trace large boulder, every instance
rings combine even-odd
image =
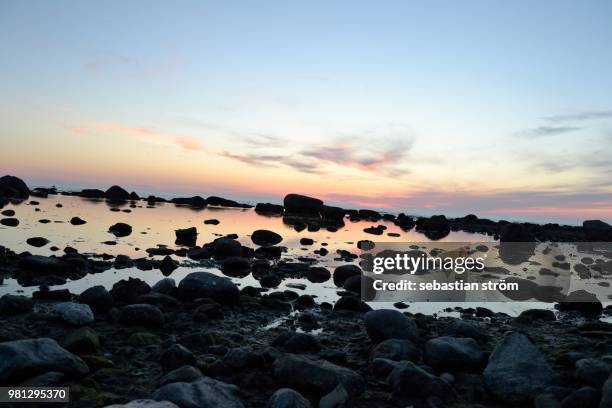
[[[319,213],[323,205],[323,201],[318,199],[302,195],[296,194],[288,194],[284,199],[284,206],[286,214],[287,213],[314,216],[319,216]]]
[[[106,190],[105,195],[106,198],[112,201],[126,201],[130,199],[131,198],[130,194],[126,190],[119,186],[115,185],[112,186]]]
[[[353,276],[361,276],[362,272],[361,268],[356,265],[349,264],[345,265],[338,266],[334,271],[333,278],[334,284],[338,287],[343,287],[346,280]]]
[[[109,310],[113,305],[114,301],[112,295],[108,292],[104,286],[98,285],[87,289],[80,294],[78,298],[79,302],[88,305],[95,312],[105,312]]]
[[[478,344],[473,338],[462,338],[447,336],[430,339],[425,345],[425,360],[427,364],[439,372],[446,372],[467,371],[465,372],[477,371],[482,368],[485,356]]]
[[[0,297],[0,315],[15,315],[28,312],[33,309],[33,300],[26,296],[16,295],[7,294]]]
[[[0,198],[19,199],[27,199],[30,195],[30,190],[24,181],[14,176],[6,175],[0,178]]]
[[[222,237],[217,239],[212,243],[213,253],[216,258],[230,257],[235,256],[241,256],[242,252],[242,245],[237,240],[227,237]]]
[[[274,393],[269,400],[267,404],[267,408],[311,408],[310,402],[306,399],[299,393],[289,388],[281,388]]]
[[[386,309],[377,310],[369,311],[365,316],[365,325],[368,335],[374,343],[378,343],[388,339],[416,340],[418,337],[418,331],[415,321],[396,310]]]
[[[593,241],[608,241],[612,240],[612,226],[602,221],[598,220],[587,220],[583,222],[583,230],[587,239]]]
[[[601,391],[602,397],[600,403],[600,408],[612,408],[612,376],[610,376],[606,382],[604,384]]]
[[[147,304],[133,304],[123,307],[120,311],[119,320],[122,324],[130,326],[139,326],[155,328],[161,328],[164,324],[164,316],[160,309],[155,306]]]
[[[158,401],[169,401],[177,405],[182,408],[215,408],[219,407],[230,408],[243,408],[244,406],[239,397],[239,389],[237,386],[220,381],[207,377],[201,379],[191,383],[181,382],[167,384],[158,389],[153,393],[152,398]]]
[[[329,393],[335,389],[338,384],[342,384],[351,396],[355,396],[359,395],[364,391],[365,385],[364,379],[357,373],[347,368],[339,366],[324,360],[313,360],[304,356],[287,353],[277,358],[274,363],[274,370],[277,381],[280,385],[287,386],[301,391],[314,393],[320,397]]]
[[[279,243],[283,240],[282,236],[272,231],[266,230],[260,229],[262,230],[257,230],[252,233],[251,238],[252,242],[260,246],[271,246],[275,245]]]
[[[26,379],[51,371],[61,372],[70,376],[79,376],[87,374],[89,370],[85,362],[78,357],[61,347],[55,340],[48,338],[40,338],[38,339],[29,339],[12,341],[0,343],[0,384],[5,385],[15,384]]]
[[[179,245],[191,247],[195,247],[197,239],[198,232],[196,227],[192,227],[184,229],[179,229],[175,230],[176,239],[175,242],[176,245]]]
[[[282,205],[273,204],[269,203],[258,203],[255,207],[255,212],[259,214],[266,215],[282,215],[284,211],[284,209]]]
[[[115,302],[127,304],[136,303],[139,297],[144,294],[148,293],[152,290],[149,285],[141,279],[129,277],[128,279],[123,279],[115,283],[110,291],[110,293]]]
[[[557,382],[557,377],[542,354],[525,335],[518,333],[512,333],[506,337],[498,344],[489,358],[488,363],[484,371],[484,378],[485,384],[490,393],[500,400],[506,403],[518,405],[530,403],[536,395],[540,393],[547,387],[553,385]]]
[[[132,227],[128,224],[120,222],[109,227],[108,231],[117,237],[122,237],[129,236],[132,232]]]
[[[238,303],[240,296],[240,292],[234,283],[228,278],[218,276],[208,272],[195,272],[189,274],[179,283],[178,290],[178,295],[181,299],[188,300],[193,300],[199,298],[210,298],[220,303]]]
[[[138,400],[134,400],[129,402],[125,404],[115,404],[106,406],[105,408],[180,408],[175,404],[168,401],[158,401],[147,399],[142,399]]]
[[[53,313],[59,317],[65,322],[71,325],[78,326],[86,325],[94,321],[94,316],[90,307],[86,304],[71,302],[64,302],[58,304],[53,307]]]
[[[190,365],[185,365],[172,371],[171,371],[162,377],[159,381],[159,386],[163,385],[178,382],[192,382],[197,380],[203,377],[203,375],[199,369]]]
[[[380,343],[373,348],[370,354],[370,360],[373,361],[377,359],[386,359],[394,361],[411,361],[416,362],[421,358],[421,353],[411,340],[389,339]]]
[[[452,387],[447,382],[423,369],[413,363],[405,360],[404,362],[398,363],[389,376],[387,380],[393,391],[394,400],[399,401],[412,398],[423,398],[436,397],[444,401],[453,401],[456,397],[456,393]]]

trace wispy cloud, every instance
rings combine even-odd
[[[571,126],[540,126],[535,128],[524,130],[516,134],[517,136],[522,137],[542,137],[553,136],[572,132],[577,131],[581,129],[581,127]]]
[[[240,161],[244,163],[258,167],[274,167],[278,165],[278,162],[282,161],[286,157],[281,155],[250,154],[244,154],[232,153],[227,151],[223,151],[218,155],[228,158]]]
[[[600,110],[596,111],[584,111],[575,113],[554,115],[543,117],[542,119],[546,121],[555,123],[568,122],[582,121],[612,118],[612,110]]]

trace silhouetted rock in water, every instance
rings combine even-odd
[[[0,213],[0,214],[7,217],[11,217],[15,215],[15,211],[13,210],[5,210],[1,212]]]
[[[105,193],[105,198],[111,201],[126,201],[134,198],[124,189],[116,185],[114,185],[107,189]],[[138,198],[136,195],[136,199]]]
[[[176,245],[179,245],[191,247],[196,247],[197,235],[198,235],[196,227],[191,227],[186,229],[179,229],[175,230],[176,239],[175,242]]]
[[[386,228],[384,225],[377,225],[379,226],[374,226],[368,227],[362,230],[366,233],[376,235],[382,235]]]
[[[411,229],[415,227],[416,223],[416,222],[413,217],[400,213],[395,220],[395,224],[401,228],[401,229],[406,231]]]
[[[204,221],[205,226],[206,225],[217,225],[221,222],[219,220],[215,219],[208,219]]]
[[[388,339],[416,340],[418,337],[418,332],[416,324],[414,320],[395,310],[385,309],[381,309],[368,312],[365,317],[365,325],[368,335],[375,344]]]
[[[242,255],[242,245],[237,240],[226,237],[221,237],[213,241],[212,246],[212,252],[215,258],[219,258],[237,256],[237,257]]]
[[[437,240],[446,237],[450,232],[450,223],[444,215],[435,215],[429,218],[419,218],[416,222],[416,230],[425,234],[426,237],[432,240]]]
[[[251,238],[252,242],[260,246],[272,246],[282,242],[283,239],[282,236],[272,231],[266,230],[257,230],[252,233]]]
[[[21,200],[26,199],[30,196],[30,190],[24,181],[14,176],[6,175],[0,178],[0,197],[11,199],[17,199]]]
[[[516,323],[525,324],[531,324],[537,321],[556,321],[556,316],[552,310],[542,309],[529,309],[520,313],[520,314],[515,320]]]
[[[48,239],[41,237],[33,237],[27,239],[26,242],[28,244],[35,247],[42,247],[46,245],[50,242]]]
[[[0,297],[0,316],[10,316],[30,312],[33,308],[33,303],[31,299],[24,296],[7,294]]]
[[[583,222],[583,228],[586,238],[586,239],[594,241],[612,241],[612,226],[602,221],[598,220],[588,220]]]
[[[361,267],[354,265],[350,264],[348,265],[342,265],[336,268],[334,272],[333,277],[334,284],[338,287],[343,287],[345,281],[349,278],[353,276],[361,276],[362,272]]]
[[[578,290],[568,294],[563,301],[556,305],[557,309],[563,311],[574,311],[587,316],[595,317],[601,315],[603,308],[602,303],[598,300],[596,295],[584,290]]]
[[[71,224],[76,226],[77,225],[81,225],[86,224],[86,221],[78,217],[73,217],[70,221]]]
[[[241,208],[251,208],[254,206],[250,205],[236,202],[236,201],[215,196],[211,196],[206,199],[206,204],[210,206],[232,207]]]
[[[381,214],[377,211],[368,209],[359,209],[357,213],[360,219],[374,222],[378,221],[382,218]]]
[[[205,199],[200,196],[193,196],[195,197],[185,198],[175,198],[171,200],[172,203],[180,205],[187,205],[191,206],[195,208],[202,208],[206,207],[207,203]]]
[[[328,281],[331,277],[331,273],[326,268],[322,267],[312,267],[307,270],[306,275],[306,279],[311,282],[316,283],[320,283]]]
[[[47,287],[42,286],[41,289],[32,293],[32,298],[37,300],[54,301],[68,301],[73,298],[73,294],[70,293],[68,289],[61,289],[51,290]]]
[[[255,212],[262,215],[283,215],[284,209],[282,205],[278,205],[269,203],[258,203],[255,207]]]
[[[194,272],[186,276],[178,285],[178,294],[181,299],[188,300],[193,300],[199,298],[210,298],[220,303],[237,303],[241,294],[235,284],[229,279],[225,277],[221,277],[207,272]]]
[[[174,270],[178,268],[178,263],[171,258],[169,255],[165,256],[161,263],[159,264],[159,268],[163,275],[166,276],[170,275]]]
[[[224,259],[221,265],[221,270],[225,275],[233,277],[238,277],[242,278],[248,276],[251,271],[251,266],[249,260],[245,258],[237,256],[232,256]]]
[[[318,199],[302,195],[296,194],[287,194],[284,199],[284,207],[286,213],[318,217],[324,202]]]
[[[16,218],[2,218],[4,219],[0,219],[0,224],[5,226],[14,227],[18,226],[19,224],[19,220]]]
[[[57,194],[57,191],[55,187],[47,188],[39,187],[30,191],[30,195],[36,197],[43,198],[47,198],[49,194],[50,195],[53,194]]]
[[[148,204],[161,203],[167,202],[167,200],[161,197],[153,196],[154,195],[149,195],[146,199],[146,200]]]
[[[314,244],[314,240],[313,239],[304,237],[300,239],[300,245],[309,246]]]
[[[130,304],[136,302],[139,296],[149,293],[151,290],[150,286],[145,282],[140,279],[129,277],[126,281],[126,278],[115,283],[110,291],[110,293],[116,303]]]
[[[117,237],[122,237],[129,236],[132,232],[132,228],[129,224],[123,223],[117,223],[111,226],[110,226],[108,231]]]
[[[550,367],[544,356],[531,342],[524,334],[512,333],[503,339],[496,347],[490,357],[484,373],[484,378],[487,389],[498,399],[506,403],[517,405],[530,404],[534,397],[543,391],[546,387],[555,385],[558,377]]]
[[[84,189],[79,192],[75,194],[79,196],[86,198],[105,198],[107,194],[103,191],[99,189]]]
[[[322,205],[320,210],[320,214],[323,220],[328,224],[330,223],[340,225],[344,225],[344,217],[346,212],[343,208],[332,206]]]
[[[87,289],[80,294],[78,298],[79,302],[85,304],[89,305],[91,309],[95,312],[105,312],[109,310],[113,305],[114,301],[113,296],[102,286],[94,286]]]
[[[500,236],[500,242],[512,242],[516,243],[521,242],[531,242],[535,241],[535,237],[531,231],[523,225],[517,223],[513,223],[505,226],[502,230]]]

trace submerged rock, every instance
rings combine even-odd
[[[323,201],[318,199],[302,195],[296,194],[288,194],[284,199],[284,209],[288,213],[315,216],[319,217],[319,213],[323,205]]]
[[[272,246],[282,242],[283,239],[282,236],[272,231],[266,230],[257,230],[252,233],[251,238],[252,242],[260,246]]]
[[[27,239],[26,242],[28,244],[35,247],[42,247],[46,245],[50,242],[48,239],[41,237],[33,237]]]
[[[122,237],[129,236],[132,232],[132,228],[129,224],[123,223],[120,222],[110,226],[108,231],[117,237]]]
[[[175,242],[176,245],[181,245],[191,247],[196,247],[197,235],[198,235],[196,227],[191,227],[186,229],[179,229],[175,230],[176,239]]]

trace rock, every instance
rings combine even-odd
[[[113,305],[114,301],[112,295],[102,286],[98,285],[87,289],[80,294],[78,298],[79,302],[87,305],[95,312],[105,312],[109,310]]]
[[[124,189],[119,186],[115,185],[112,186],[106,190],[105,194],[105,198],[106,198],[112,201],[126,201],[130,199],[131,199],[131,197],[129,193]]]
[[[69,376],[81,376],[86,374],[90,371],[84,361],[62,348],[55,340],[48,338],[41,338],[37,339],[29,339],[12,341],[0,343],[0,384],[6,385],[10,385],[34,376],[51,371],[61,372]]]
[[[203,377],[203,375],[200,370],[190,365],[186,365],[169,372],[160,379],[159,384],[161,386],[167,384],[178,382],[185,382],[189,383],[197,380]]]
[[[360,275],[354,275],[345,280],[343,287],[346,290],[354,293],[358,295],[362,294],[361,293],[362,285],[362,276]]]
[[[124,307],[120,310],[119,321],[123,324],[129,326],[139,326],[155,328],[161,328],[164,324],[164,316],[160,309],[155,306],[147,304],[133,304]]]
[[[193,314],[193,320],[200,322],[207,322],[211,320],[223,318],[223,312],[220,305],[212,300],[209,299],[210,303],[205,303],[197,307]]]
[[[75,225],[76,226],[86,224],[86,221],[78,217],[73,217],[72,219],[71,217],[70,223],[71,225]]]
[[[0,219],[0,224],[6,226],[11,227],[15,227],[19,225],[19,220],[16,218],[2,218],[4,219]]]
[[[239,242],[234,239],[224,237],[216,239],[213,243],[213,254],[216,258],[229,257],[235,256],[239,258],[242,254],[242,246]]]
[[[602,303],[598,299],[596,295],[581,289],[570,293],[566,297],[563,301],[558,303],[557,308],[562,311],[574,311],[586,316],[595,317],[593,316],[598,316],[602,313],[603,309]]]
[[[505,226],[502,230],[500,236],[500,242],[513,242],[517,243],[534,242],[535,238],[531,231],[521,224],[516,223],[512,223]]]
[[[322,267],[310,267],[306,272],[306,279],[313,283],[322,283],[328,281],[331,277],[331,273],[326,268]]]
[[[393,398],[397,401],[402,401],[408,398],[422,398],[437,397],[444,401],[452,401],[456,398],[456,394],[451,385],[441,379],[408,361],[405,361],[398,364],[389,375],[387,380],[393,391]]]
[[[344,217],[346,212],[343,208],[332,206],[323,205],[320,209],[320,214],[323,219],[329,223],[337,224],[342,225],[344,222]]]
[[[387,309],[381,309],[368,312],[365,316],[365,325],[368,335],[375,344],[385,340],[390,339],[416,340],[418,337],[418,332],[416,324],[413,319],[409,318],[398,311]]]
[[[138,332],[133,334],[128,338],[127,342],[130,346],[135,347],[145,347],[161,343],[161,339],[157,335],[150,333]]]
[[[597,241],[608,241],[612,240],[612,226],[602,221],[598,220],[587,220],[583,222],[583,228],[585,235],[588,240]]]
[[[174,279],[170,278],[164,278],[159,281],[155,284],[152,286],[151,291],[164,294],[171,294],[175,291],[176,287],[176,283]]]
[[[220,197],[214,196],[209,196],[206,200],[207,205],[212,206],[226,207],[247,208],[252,208],[252,206],[247,204],[242,204],[232,200]]]
[[[418,362],[421,356],[421,352],[419,350],[410,340],[391,339],[383,341],[374,347],[370,354],[370,360],[373,361],[380,358],[395,361],[401,361],[406,360],[414,362]]]
[[[11,217],[15,215],[15,212],[16,211],[8,209],[10,210],[5,210],[0,212],[0,214],[7,217]]]
[[[70,293],[68,289],[63,289],[51,290],[47,288],[43,288],[42,290],[36,291],[32,293],[32,298],[36,300],[57,301],[67,301],[71,300],[73,295]]]
[[[41,237],[33,237],[27,239],[26,242],[28,244],[35,247],[42,247],[46,245],[50,242],[48,239]]]
[[[61,384],[65,383],[65,376],[62,372],[51,371],[46,373],[36,376],[25,381],[20,383],[19,386],[24,387],[46,387],[61,386]]]
[[[253,232],[251,236],[252,242],[260,246],[272,246],[282,242],[283,239],[282,236],[272,231],[260,229]]]
[[[349,397],[348,393],[342,384],[338,384],[334,390],[320,399],[318,408],[343,408],[347,406],[349,401]]]
[[[269,203],[258,203],[255,207],[255,212],[259,214],[266,215],[283,215],[284,210],[283,206]]]
[[[311,408],[310,402],[306,399],[299,393],[289,388],[281,388],[274,393],[269,400],[266,407],[269,408]]]
[[[323,205],[323,201],[315,198],[310,197],[297,194],[288,194],[283,201],[286,214],[287,213],[314,216],[318,217],[320,212]]]
[[[138,400],[134,400],[129,402],[125,404],[115,404],[106,406],[105,408],[179,408],[177,405],[168,401],[156,401],[148,399],[142,399]]]
[[[206,219],[208,220],[204,220],[204,224],[207,225],[217,225],[221,222],[219,220],[215,219]]]
[[[435,240],[440,239],[446,236],[450,233],[450,224],[444,215],[435,215],[428,218],[421,218],[417,220],[416,225],[416,230],[423,233],[430,239]]]
[[[363,313],[371,311],[372,309],[369,305],[356,296],[341,296],[336,302],[333,308],[334,311],[338,311],[343,310],[348,311],[359,312]]]
[[[240,292],[234,283],[228,278],[218,276],[208,272],[195,272],[189,274],[179,283],[178,290],[179,297],[184,300],[193,300],[199,298],[210,298],[222,304],[233,304],[238,302],[240,297]]]
[[[233,256],[224,259],[221,265],[221,269],[224,275],[232,277],[237,277],[241,278],[245,277],[249,275],[251,271],[251,265],[249,260],[243,257]]]
[[[96,353],[100,346],[98,334],[94,330],[88,327],[82,327],[68,334],[62,343],[63,347],[72,352],[80,354],[92,354]]]
[[[110,226],[108,231],[117,237],[122,237],[129,236],[132,232],[132,228],[129,224],[123,223],[120,222]]]
[[[515,320],[516,322],[524,324],[532,323],[532,322],[540,320],[547,321],[555,321],[556,317],[553,311],[545,309],[529,309],[522,312]]]
[[[215,408],[219,407],[230,408],[243,408],[244,406],[239,398],[239,387],[206,377],[201,379],[191,383],[181,382],[167,384],[155,391],[152,396],[156,401],[170,401],[182,408]]]
[[[0,315],[8,316],[15,315],[32,311],[34,303],[30,298],[19,295],[15,295],[7,294],[0,297]]]
[[[592,387],[582,387],[572,393],[562,400],[561,404],[561,408],[586,408],[591,407],[596,408],[600,401],[600,394],[598,390]]]
[[[240,347],[229,349],[223,358],[223,364],[232,369],[237,369],[249,367],[253,367],[261,365],[264,361],[262,356],[254,351],[252,347],[248,346],[244,346]]]
[[[559,400],[553,394],[549,393],[542,393],[535,397],[533,404],[534,408],[561,408],[561,404]]]
[[[512,333],[504,338],[496,347],[490,357],[484,372],[484,378],[485,384],[490,393],[500,400],[510,404],[527,404],[547,387],[556,384],[557,376],[550,367],[543,355],[524,334]]]
[[[309,246],[314,244],[314,240],[313,239],[304,237],[300,239],[300,245]]]
[[[364,391],[365,385],[364,379],[358,374],[350,369],[333,364],[324,360],[313,360],[303,356],[288,353],[278,357],[274,363],[274,372],[278,383],[285,386],[298,390],[309,391],[319,396],[326,395],[335,389],[338,384],[342,384],[351,396],[355,396],[359,395]]]
[[[349,278],[353,276],[361,276],[362,272],[361,268],[355,265],[349,264],[347,265],[343,265],[336,268],[334,272],[333,277],[334,284],[338,287],[343,287],[344,282]]]
[[[27,199],[30,195],[30,190],[24,181],[14,176],[6,175],[0,178],[0,198],[17,199]]]
[[[612,361],[606,361],[601,359],[591,358],[584,358],[579,360],[575,363],[576,371],[576,376],[583,384],[590,385],[597,388],[600,388],[612,374]]]
[[[160,363],[162,367],[165,371],[171,371],[181,367],[185,365],[191,365],[195,363],[196,359],[192,352],[185,347],[179,344],[173,344],[166,350],[162,354],[160,358]]]
[[[469,372],[478,371],[482,368],[485,356],[475,340],[470,338],[460,338],[447,336],[443,336],[428,341],[425,346],[425,362],[434,369],[439,372],[453,372],[462,371]]]
[[[178,268],[178,263],[174,261],[171,257],[167,255],[163,259],[159,266],[159,268],[163,275],[166,276],[170,275],[174,270]]]
[[[196,247],[197,235],[198,235],[196,226],[184,229],[179,229],[175,230],[176,239],[174,244],[190,247]]]
[[[115,302],[128,304],[136,302],[139,296],[150,292],[151,288],[147,283],[140,279],[131,277],[126,280],[124,279],[119,281],[114,284],[110,292]]]
[[[321,348],[316,338],[309,334],[289,331],[281,333],[272,343],[272,346],[279,348],[291,353],[303,353],[319,351]]]
[[[203,208],[207,206],[206,200],[200,196],[193,196],[195,197],[183,198],[175,198],[170,201],[178,205],[187,205],[191,206],[195,208]]]
[[[94,315],[90,307],[86,304],[70,302],[63,302],[54,306],[53,313],[59,316],[66,323],[76,326],[83,326],[92,323],[94,320]]]
[[[602,408],[612,408],[612,376],[610,376],[604,384],[601,391],[602,395],[602,396],[599,407]]]

